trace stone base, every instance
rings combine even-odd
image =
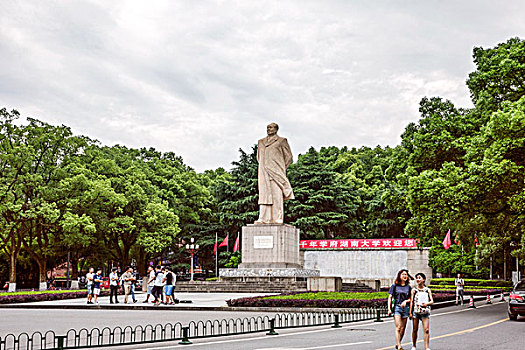
[[[307,287],[308,291],[319,292],[340,292],[342,289],[342,277],[308,277],[307,282]]]
[[[299,256],[299,230],[293,226],[284,224],[254,224],[242,227],[242,262],[239,266],[240,269],[293,269],[302,269]],[[244,273],[252,273],[247,271]]]
[[[70,289],[75,290],[81,289],[79,288],[79,284],[78,280],[73,280],[71,281],[71,285]]]
[[[47,283],[45,282],[40,282],[39,285],[39,291],[43,291],[47,290]]]
[[[231,279],[247,281],[246,280],[256,281],[261,279],[268,280],[268,279],[275,280],[291,280],[304,279],[315,276],[319,276],[319,270],[310,270],[299,268],[224,268],[219,270],[219,275],[221,279]]]

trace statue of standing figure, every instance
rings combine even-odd
[[[254,224],[284,224],[284,219],[283,204],[284,200],[294,199],[293,189],[286,176],[286,171],[293,159],[290,147],[286,139],[277,135],[278,127],[277,123],[272,123],[267,126],[267,137],[263,138],[258,141],[258,146],[257,159],[259,164],[258,169],[259,209],[260,207],[259,218]]]

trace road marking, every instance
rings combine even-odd
[[[342,344],[326,345],[315,347],[303,348],[305,347],[297,348],[281,348],[283,347],[275,348],[258,348],[254,350],[311,350],[322,349],[340,347],[345,347],[354,345],[369,344],[373,342],[369,341],[364,341],[362,342],[358,342]]]
[[[492,326],[509,320],[509,318],[507,318],[487,324],[472,328],[452,333],[449,333],[434,337],[432,337],[428,340],[434,340],[452,336],[456,335],[460,335],[473,332],[477,330]],[[388,346],[383,348],[377,349],[375,350],[387,350],[392,348],[392,346]],[[401,344],[409,346],[412,345],[411,341],[406,343]],[[420,340],[416,343],[420,343],[424,342],[424,340]]]
[[[361,342],[358,342],[342,344],[326,345],[315,347],[303,348],[299,348],[302,350],[306,350],[323,349],[330,348],[347,346],[364,344],[368,344],[373,343],[370,341],[365,341]]]

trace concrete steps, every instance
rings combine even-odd
[[[370,292],[374,290],[368,286],[362,283],[357,282],[355,283],[343,283],[342,286],[342,291],[351,291]]]
[[[281,293],[300,292],[307,291],[307,281],[235,281],[196,281],[192,282],[186,281],[179,281],[175,283],[175,292],[189,292],[212,293]],[[342,288],[343,291],[356,291],[369,292],[373,290],[366,285],[361,283],[343,283]]]
[[[213,293],[223,293],[227,292],[234,293],[285,293],[306,291],[307,286],[305,281],[293,281],[289,282],[281,281],[249,281],[245,282],[239,281],[197,281],[193,282],[183,281],[175,283],[175,292],[190,292]]]

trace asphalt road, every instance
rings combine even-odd
[[[191,345],[179,345],[175,342],[169,343],[143,344],[139,346],[119,346],[112,349],[127,349],[160,350],[177,348],[208,349],[278,350],[297,349],[309,350],[320,349],[393,349],[394,339],[394,326],[391,318],[382,323],[366,322],[343,324],[343,328],[334,329],[327,326],[277,330],[280,335],[268,336],[263,333],[256,333],[248,335],[201,339],[193,339]],[[135,310],[76,310],[2,309],[0,320],[0,336],[10,333],[18,334],[22,332],[44,331],[52,329],[60,334],[71,328],[88,328],[108,326],[165,323],[170,322],[179,322],[186,324],[191,320],[225,319],[260,315],[264,313],[238,312]],[[481,305],[476,309],[469,309],[465,307],[452,307],[433,311],[431,318],[431,349],[525,349],[525,318],[521,318],[516,322],[508,321],[506,311],[506,303],[496,303],[491,305]],[[403,342],[405,349],[411,349],[410,340],[411,327],[409,326]],[[421,329],[418,349],[423,349]]]
[[[303,328],[288,330],[278,330],[279,336],[268,336],[261,333],[255,335],[192,340],[193,344],[189,345],[180,345],[176,343],[151,346],[137,346],[128,348],[147,350],[162,350],[178,348],[225,350],[280,350],[349,349],[374,349],[379,350],[394,349],[394,330],[393,319],[381,323],[365,322],[346,324],[342,328],[334,329],[327,326],[312,328]],[[505,302],[489,305],[483,305],[474,310],[463,307],[451,307],[434,311],[431,317],[430,336],[431,334],[430,346],[432,350],[445,349],[477,350],[484,349],[499,349],[504,350],[525,348],[525,318],[521,318],[517,321],[508,321]],[[403,342],[404,349],[411,349],[411,327],[409,326]],[[422,341],[422,332],[420,327],[419,341],[417,345],[417,349],[424,349]]]

